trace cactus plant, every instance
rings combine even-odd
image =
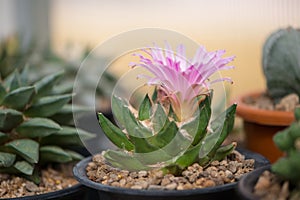
[[[291,199],[300,199],[300,107],[295,109],[295,117],[296,121],[284,130],[277,133],[273,138],[276,145],[281,151],[285,152],[285,156],[281,158],[277,161],[273,163],[271,168],[274,173],[278,175],[285,180],[289,180],[292,185],[291,188],[294,188],[294,190],[291,194]]]
[[[81,145],[81,141],[78,136],[78,134],[85,138],[90,138],[91,134],[82,130],[78,130],[70,125],[72,122],[72,105],[69,104],[72,94],[57,93],[54,89],[57,85],[64,74],[63,71],[48,75],[33,83],[27,82],[27,76],[28,69],[26,66],[22,71],[16,70],[0,82],[0,172],[13,173],[23,176],[38,183],[40,179],[37,172],[44,164],[51,163],[65,163],[75,160],[82,159],[81,155],[69,149],[73,145]],[[83,111],[80,107],[73,106],[76,111]]]
[[[168,45],[165,50],[155,47],[143,51],[152,57],[150,59],[146,58],[142,55],[137,54],[140,58],[140,63],[131,63],[133,67],[140,66],[150,71],[155,77],[150,77],[143,74],[138,77],[147,77],[149,85],[155,86],[153,93],[147,93],[137,109],[126,100],[116,96],[112,97],[112,110],[119,127],[110,122],[102,113],[98,114],[99,123],[107,137],[118,147],[118,150],[108,150],[102,153],[106,160],[115,167],[131,170],[148,170],[152,168],[160,168],[169,173],[177,174],[190,165],[197,162],[204,166],[215,160],[221,160],[227,155],[232,152],[236,145],[234,142],[225,146],[221,146],[228,134],[233,128],[236,105],[234,104],[225,111],[218,117],[211,121],[211,109],[212,91],[208,86],[213,82],[207,82],[208,77],[215,72],[222,69],[230,69],[230,67],[225,65],[231,61],[234,57],[221,58],[225,51],[208,52],[201,46],[192,62],[187,61],[184,54],[184,48],[181,44],[178,48],[178,53],[173,53]],[[231,80],[227,78],[215,80],[216,81]]]
[[[266,41],[263,48],[263,69],[265,77],[266,77],[268,94],[274,99],[276,103],[280,101],[283,97],[289,94],[294,93],[300,97],[300,62],[299,58],[300,52],[300,31],[296,29],[290,27],[286,29],[281,29],[271,34]]]

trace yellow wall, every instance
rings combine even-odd
[[[281,27],[294,26],[300,26],[300,1],[296,0],[211,0],[123,0],[88,0],[84,1],[80,0],[53,0],[51,10],[51,20],[52,42],[54,49],[58,52],[62,52],[68,42],[80,45],[84,44],[88,44],[92,47],[119,33],[138,28],[155,27],[174,30],[187,36],[205,46],[209,50],[224,49],[228,50],[226,55],[237,55],[234,64],[237,68],[224,73],[224,75],[232,77],[234,81],[234,85],[230,86],[231,97],[241,94],[248,90],[259,89],[263,89],[265,84],[261,68],[261,49],[264,41],[271,32]]]

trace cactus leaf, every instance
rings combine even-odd
[[[1,109],[0,112],[0,130],[6,132],[4,131],[8,131],[19,125],[23,120],[23,114],[18,111],[11,109]]]
[[[168,115],[167,117],[166,113],[161,105],[161,104],[158,103],[156,106],[156,108],[153,114],[152,119],[153,129],[155,133],[159,132],[164,126],[166,122],[167,123],[169,122]]]
[[[110,141],[118,147],[122,149],[126,149],[126,150],[130,151],[134,149],[134,145],[129,141],[125,133],[124,133],[104,116],[102,113],[99,113],[98,115],[99,123],[105,134],[110,140]]]
[[[207,126],[208,126],[210,120],[211,114],[211,105],[210,107],[211,100],[211,96],[206,96],[204,100],[202,101],[201,102],[199,106],[199,112],[201,113],[196,113],[200,116],[195,119],[198,119],[198,121],[196,125],[198,127],[197,130],[196,134],[194,137],[193,145],[197,145],[203,138],[205,135]]]
[[[183,169],[189,166],[195,162],[196,162],[198,158],[199,152],[201,145],[201,143],[199,143],[195,146],[193,146],[188,149],[185,153],[176,160],[175,164],[181,168],[179,169]]]
[[[6,146],[12,150],[14,152],[22,157],[26,160],[31,163],[37,163],[39,159],[39,143],[36,142],[36,141],[29,139],[17,139],[19,140],[14,140],[4,145]]]
[[[34,84],[36,88],[37,94],[34,98],[37,99],[41,97],[46,96],[50,94],[51,94],[53,87],[64,74],[64,71],[59,71],[59,72],[52,74],[49,75],[45,77],[38,81]]]
[[[16,130],[20,135],[32,138],[39,137],[44,137],[52,134],[57,132],[61,130],[61,128],[58,124],[53,121],[49,119],[43,118],[32,118],[27,121],[24,122],[17,127]]]
[[[128,107],[128,104],[122,99],[116,96],[113,96],[112,99],[112,111],[114,115],[114,117],[115,117],[118,124],[121,128],[124,128],[126,123],[126,117],[125,119],[122,113],[124,111],[122,111],[124,107]]]
[[[8,88],[9,91],[12,91],[20,87],[21,86],[20,75],[18,71],[16,69],[13,74],[12,72],[5,80],[5,84],[6,88]]]
[[[0,153],[0,167],[8,167],[12,166],[16,158],[16,155],[11,153],[1,152]]]
[[[293,127],[291,126],[295,126],[295,124],[293,124],[288,128],[278,132],[273,136],[273,140],[275,144],[281,151],[285,151],[289,150],[292,145],[293,147],[294,141],[294,140],[289,133],[289,130]]]
[[[65,149],[64,151],[69,154],[69,155],[72,159],[73,160],[80,160],[84,158],[82,155],[74,151],[68,150]]]
[[[34,170],[34,167],[32,165],[25,161],[18,161],[14,164],[14,168],[18,170],[20,172],[27,175],[32,175]]]
[[[139,108],[138,116],[139,120],[143,121],[144,120],[149,119],[151,114],[150,111],[151,113],[151,102],[148,95],[146,95],[141,104]]]
[[[32,86],[28,86],[30,87],[21,87],[12,91],[5,96],[3,100],[2,104],[6,106],[14,109],[21,110],[29,103],[35,91],[35,88]]]
[[[63,163],[72,161],[72,156],[67,152],[60,147],[58,146],[43,146],[40,148],[41,162],[52,162]]]
[[[142,170],[146,170],[149,169],[148,167],[144,165],[137,159],[128,153],[124,152],[111,150],[107,150],[106,152],[105,150],[104,156],[107,161],[115,167],[117,167],[121,169],[126,169],[132,171]]]
[[[0,103],[3,101],[4,97],[6,94],[6,90],[2,84],[0,82]]]
[[[59,131],[48,136],[42,138],[41,140],[41,144],[47,144],[66,145],[81,145],[82,143],[81,139],[82,140],[88,140],[94,138],[95,135],[78,128],[69,127],[65,126],[62,126],[62,129]],[[57,140],[57,138],[60,138],[60,140]]]
[[[43,97],[40,99],[27,110],[24,112],[26,116],[33,117],[47,117],[53,115],[57,112],[66,104],[71,100],[72,95],[68,94],[66,95],[59,95],[55,96]]]
[[[212,160],[217,160],[219,161],[223,159],[228,155],[236,148],[237,144],[234,142],[231,143],[227,145],[223,146],[222,146],[219,148],[217,150]]]

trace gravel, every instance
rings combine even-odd
[[[213,161],[209,166],[205,167],[200,166],[198,163],[195,163],[184,170],[178,177],[171,174],[165,174],[160,170],[132,172],[111,167],[105,160],[101,154],[94,155],[92,161],[88,165],[86,169],[88,178],[92,181],[111,186],[135,189],[142,190],[140,189],[151,190],[182,190],[200,188],[205,188],[235,182],[239,180],[243,174],[250,172],[254,169],[254,159],[245,159],[243,155],[236,151],[234,151],[222,161]]]
[[[51,167],[49,167],[41,171],[41,183],[38,185],[24,178],[13,175],[5,174],[0,172],[0,198],[11,198],[28,196],[41,194],[55,191],[71,187],[78,183],[72,176],[72,165],[67,167],[62,167],[58,170]]]

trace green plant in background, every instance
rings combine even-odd
[[[73,145],[82,145],[81,141],[78,134],[83,138],[92,138],[91,134],[82,130],[78,130],[70,125],[73,123],[72,106],[70,102],[73,94],[59,93],[55,88],[64,74],[62,71],[46,76],[33,83],[28,82],[28,67],[24,67],[22,71],[16,70],[0,82],[0,172],[19,174],[38,183],[40,179],[38,171],[44,164],[51,163],[64,163],[81,159],[81,155],[70,149]],[[73,112],[83,112],[82,108],[73,105]]]
[[[263,48],[263,70],[266,78],[268,94],[276,101],[274,102],[279,102],[283,97],[289,94],[296,93],[300,98],[300,62],[299,58],[300,52],[300,31],[296,29],[290,27],[286,29],[281,29],[271,34],[266,41]]]
[[[293,192],[291,194],[290,199],[300,199],[300,107],[295,109],[295,117],[296,121],[284,130],[279,132],[275,135],[273,139],[276,145],[281,151],[285,152],[285,156],[281,158],[274,163],[271,168],[274,173],[278,175],[285,180],[289,180],[291,185],[290,187],[293,188]]]
[[[196,162],[204,166],[215,160],[221,160],[233,151],[236,146],[235,142],[222,147],[222,143],[232,129],[234,124],[236,105],[231,106],[219,116],[211,121],[211,108],[212,92],[209,88],[210,84],[220,81],[227,80],[231,82],[230,78],[222,78],[208,82],[209,77],[218,70],[229,69],[233,67],[227,65],[234,57],[221,58],[225,51],[206,52],[203,46],[199,48],[193,60],[189,61],[185,56],[184,46],[180,45],[177,53],[172,52],[171,48],[167,45],[166,50],[155,47],[143,51],[152,58],[147,58],[142,55],[137,54],[140,58],[140,63],[132,63],[132,67],[140,66],[151,72],[155,76],[141,75],[139,77],[148,79],[148,84],[156,87],[152,95],[146,94],[138,109],[136,109],[125,99],[115,96],[112,99],[112,110],[118,123],[119,127],[110,122],[102,113],[98,114],[99,122],[101,127],[106,135],[119,149],[117,150],[108,150],[103,153],[105,159],[115,167],[131,170],[147,170],[153,168],[162,168],[165,172],[176,174],[192,164]]]

